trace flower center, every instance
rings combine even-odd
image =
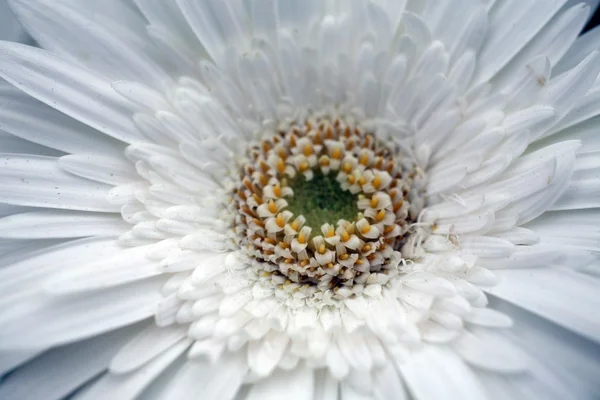
[[[383,143],[375,134],[349,119],[321,117],[281,123],[272,135],[249,148],[240,168],[239,183],[233,194],[230,205],[232,214],[236,215],[233,227],[237,244],[259,272],[273,281],[273,285],[313,285],[322,290],[348,288],[366,284],[373,275],[384,281],[393,273],[397,273],[397,267],[402,257],[400,250],[422,205],[424,175],[393,141]]]
[[[316,170],[312,179],[308,180],[302,176],[294,178],[289,183],[289,187],[293,190],[293,195],[288,198],[288,205],[287,209],[295,215],[302,215],[306,220],[305,224],[316,229],[326,224],[335,225],[340,220],[357,220],[359,211],[357,204],[358,197],[347,191],[342,190],[335,174],[324,174],[320,170]]]

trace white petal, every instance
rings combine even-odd
[[[124,249],[104,259],[74,267],[67,271],[57,273],[48,280],[44,286],[47,291],[54,294],[72,294],[117,286],[158,275],[162,273],[159,267],[161,261],[149,259],[148,253],[152,246],[139,246],[134,248]]]
[[[70,153],[117,154],[121,153],[124,148],[123,143],[103,134],[84,124],[38,101],[16,88],[1,89],[2,97],[0,101],[0,117],[2,121],[2,129],[20,138],[54,149]]]
[[[35,346],[56,345],[88,337],[142,320],[152,315],[161,298],[160,289],[163,279],[143,281],[118,288],[88,293],[81,296],[72,296],[50,299],[40,296],[13,305],[7,316],[3,316],[0,332],[0,347],[15,349]],[[30,329],[33,325],[37,329]]]
[[[503,66],[513,58],[526,43],[530,41],[547,22],[560,8],[566,0],[553,0],[547,2],[541,10],[539,4],[535,1],[523,6],[517,1],[505,1],[495,9],[490,18],[488,36],[481,51],[479,62],[480,68],[475,79],[477,83],[487,81],[501,70]],[[511,20],[512,24],[507,24],[506,20]]]
[[[589,13],[589,8],[580,3],[575,6],[557,14],[549,23],[545,25],[536,37],[523,48],[521,52],[505,67],[496,79],[509,78],[515,72],[515,68],[519,67],[539,55],[543,55],[548,58],[550,65],[555,66],[578,36],[584,26]]]
[[[322,370],[318,371],[315,371],[315,386],[313,398],[315,400],[324,400],[337,399],[338,396],[339,384],[326,370]]]
[[[123,374],[130,372],[142,366],[185,337],[186,333],[186,328],[177,326],[158,328],[152,322],[151,325],[144,329],[131,340],[124,345],[115,355],[110,362],[110,370],[112,373]]]
[[[112,79],[139,79],[143,82],[158,84],[168,81],[168,77],[152,59],[143,51],[146,47],[150,47],[150,43],[130,43],[139,37],[134,37],[128,42],[127,33],[122,30],[118,31],[99,22],[98,13],[93,14],[85,11],[67,2],[61,3],[38,0],[34,5],[28,2],[15,1],[17,11],[21,19],[31,31],[32,35],[38,40],[42,47],[73,61],[86,65]],[[118,8],[121,14],[125,14],[127,10],[126,6],[114,3],[106,7]],[[137,21],[132,17],[125,22],[125,26],[133,26]]]
[[[0,219],[0,237],[24,239],[47,238],[71,238],[91,236],[117,236],[127,231],[131,226],[123,221],[119,214],[90,213],[54,210],[51,211],[41,211],[18,214]]]
[[[283,397],[289,400],[313,400],[314,380],[314,371],[310,368],[300,367],[290,371],[285,371],[279,370],[274,373],[268,378],[253,384],[245,400],[279,400]]]
[[[47,104],[51,104],[56,109],[109,135],[126,142],[142,140],[135,127],[128,107],[128,103],[113,90],[108,81],[87,70],[65,61],[46,51],[12,43],[4,42],[0,47],[0,75],[4,78],[30,95]]]
[[[600,36],[600,29],[595,28],[585,32],[582,36],[578,37],[553,70],[553,75],[558,75],[567,71],[573,68],[578,64],[593,51],[600,49],[600,41],[598,40]]]
[[[0,269],[0,290],[4,294],[0,300],[6,312],[6,305],[16,300],[39,292],[45,280],[57,272],[65,270],[106,257],[122,249],[114,239],[100,238],[90,238],[88,239],[74,240],[63,244],[31,249],[32,253],[25,253],[11,261],[7,259],[7,265]],[[17,241],[26,243],[28,241]]]
[[[430,346],[425,349],[416,353],[405,363],[400,365],[400,369],[412,394],[420,400],[434,400],[446,398],[482,400],[487,398],[477,378],[458,356],[448,350],[436,348]],[[429,371],[425,375],[423,371]]]
[[[130,183],[140,179],[136,172],[132,164],[123,159],[112,157],[93,155],[87,155],[79,154],[77,155],[70,155],[61,157],[58,161],[61,168],[73,174],[92,180],[112,185],[117,185]]]
[[[248,349],[248,365],[259,377],[268,377],[275,368],[281,359],[288,345],[289,339],[286,334],[272,331],[262,339],[263,340],[251,342]]]
[[[465,361],[476,367],[501,373],[511,373],[524,372],[528,367],[529,360],[525,353],[509,341],[500,337],[488,334],[484,331],[478,331],[474,334],[466,333],[453,342],[452,347]]]
[[[3,184],[0,190],[0,200],[11,204],[91,211],[118,211],[119,207],[109,203],[107,197],[110,186],[85,180],[62,171],[58,166],[56,159],[50,157],[17,155],[3,155],[1,161],[3,166],[0,172],[0,176],[3,180]]]
[[[4,376],[6,374],[21,365],[29,361],[37,356],[43,352],[44,350],[27,349],[29,350],[7,351],[2,351],[2,354],[0,356],[0,375]]]
[[[404,400],[408,399],[408,395],[403,381],[393,363],[389,363],[384,367],[374,372],[374,400],[387,400],[389,399]]]
[[[106,369],[111,358],[139,327],[140,326],[118,330],[96,337],[50,350],[44,353],[8,376],[0,386],[0,397],[4,399],[38,400],[43,398],[49,400],[59,400],[70,394],[74,390]],[[36,380],[36,386],[29,385],[32,379]]]
[[[487,290],[497,296],[544,317],[575,332],[579,333],[593,340],[600,340],[600,321],[594,317],[600,306],[600,300],[597,294],[598,281],[594,278],[573,271],[550,268],[542,268],[538,269],[525,269],[496,271],[502,280],[498,285]]]
[[[594,398],[590,393],[598,393],[597,377],[600,372],[600,350],[597,345],[582,337],[568,328],[564,329],[545,319],[532,314],[519,307],[492,297],[492,307],[510,316],[515,322],[512,329],[487,331],[488,335],[492,334],[501,336],[505,340],[518,346],[530,356],[529,364],[535,372],[539,369],[539,364],[549,369],[554,375],[551,380],[569,388],[568,392],[575,398]],[[536,391],[536,386],[526,380],[524,384],[533,386],[531,390]],[[535,360],[537,366],[530,360]],[[539,373],[535,373],[539,380]]]
[[[108,397],[115,400],[132,400],[137,399],[144,389],[177,359],[189,346],[189,341],[181,341],[168,349],[148,363],[137,370],[125,375],[119,375],[108,373],[103,376],[87,388],[76,394],[72,400],[102,400]]]

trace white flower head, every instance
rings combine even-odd
[[[74,399],[333,399],[594,399],[600,370],[598,273],[600,185],[600,79],[600,40],[595,30],[577,39],[589,13],[589,5],[566,5],[564,0],[495,1],[273,0],[106,0],[12,0],[13,12],[44,50],[8,42],[0,44],[0,116],[3,148],[0,187],[0,246],[4,265],[0,270],[0,372],[10,372],[0,384],[0,399],[61,399],[75,392]]]

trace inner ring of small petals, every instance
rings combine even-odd
[[[239,184],[232,196],[231,205],[236,216],[234,224],[235,238],[240,249],[276,284],[315,285],[323,290],[369,284],[374,273],[379,282],[396,269],[402,257],[400,250],[406,238],[411,224],[415,222],[422,206],[422,193],[412,188],[414,179],[423,179],[423,173],[417,168],[409,157],[403,156],[397,145],[390,141],[391,145],[378,140],[374,133],[343,119],[315,118],[306,121],[290,123],[289,127],[249,148],[246,159],[241,168]],[[356,196],[356,216],[350,220],[326,221],[317,226],[310,226],[304,215],[291,213],[289,203],[294,197],[293,183],[303,178],[308,188],[316,176],[338,181],[340,192],[346,191]]]

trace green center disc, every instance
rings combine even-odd
[[[320,171],[315,171],[313,179],[309,181],[305,179],[303,175],[298,175],[295,179],[291,180],[289,185],[292,189],[294,193],[293,197],[287,198],[288,204],[287,209],[295,215],[303,215],[306,219],[306,225],[313,228],[313,235],[320,234],[319,228],[326,223],[336,226],[338,219],[344,219],[350,221],[354,221],[359,213],[357,206],[357,197],[348,191],[342,190],[339,183],[335,178],[335,174],[324,174]]]

